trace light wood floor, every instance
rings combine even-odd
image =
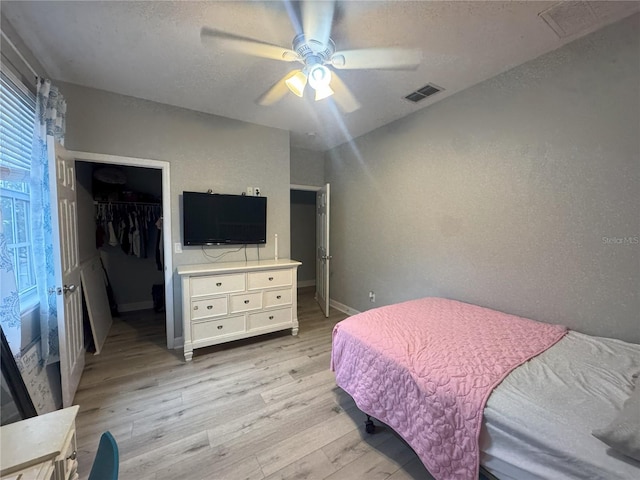
[[[365,418],[348,395],[336,387],[333,374],[329,369],[332,327],[346,316],[333,310],[329,319],[324,318],[309,289],[299,291],[299,336],[283,332],[195,351],[193,361],[185,364],[181,350],[168,351],[165,344],[164,317],[153,312],[130,314],[114,319],[114,324],[101,355],[87,354],[86,365],[74,402],[81,406],[77,422],[80,475],[84,480],[90,471],[100,434],[107,429],[116,437],[120,452],[120,479],[234,480],[239,479],[432,479],[413,451],[387,427],[379,426],[374,436],[364,433],[363,422]]]

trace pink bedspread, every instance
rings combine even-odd
[[[331,367],[336,374],[336,384],[351,395],[360,409],[390,426],[407,441],[436,480],[461,479],[474,480],[478,479],[479,461],[478,439],[485,404],[492,390],[516,367],[545,350],[562,338],[566,331],[564,326],[547,324],[456,301],[439,298],[426,298],[375,309],[349,317],[334,327]]]

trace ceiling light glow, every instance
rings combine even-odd
[[[321,86],[323,85],[319,86],[315,89],[315,101],[318,101],[328,97],[334,94],[334,91],[327,85]]]
[[[317,64],[312,67],[309,72],[309,83],[314,89],[318,90],[319,87],[328,87],[331,80],[331,72],[326,66]]]
[[[292,77],[286,80],[285,83],[291,92],[299,97],[303,97],[304,90],[307,83],[307,77],[303,71],[299,71]]]

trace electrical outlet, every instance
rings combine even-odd
[[[372,291],[370,291],[369,294],[369,298],[370,302],[375,303],[375,293]]]
[[[254,192],[255,196],[260,196],[261,194],[260,188],[258,187],[254,187]]]
[[[178,242],[177,241],[174,245],[174,251],[176,254],[181,253],[183,252],[182,248],[182,244]]]
[[[254,194],[254,188],[252,187],[247,187],[246,191],[246,195],[249,196],[253,196]]]

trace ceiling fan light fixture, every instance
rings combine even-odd
[[[303,97],[305,87],[307,83],[307,77],[303,71],[299,71],[293,76],[285,81],[285,83],[291,92],[299,97]]]
[[[318,101],[328,97],[334,94],[334,91],[331,89],[329,85],[321,85],[316,88],[315,89],[315,101]]]
[[[337,67],[344,67],[346,63],[346,60],[343,54],[336,54],[331,57],[331,64]]]
[[[331,72],[325,65],[315,64],[309,71],[308,76],[309,80],[309,84],[316,90],[323,87],[328,87],[331,81]]]

